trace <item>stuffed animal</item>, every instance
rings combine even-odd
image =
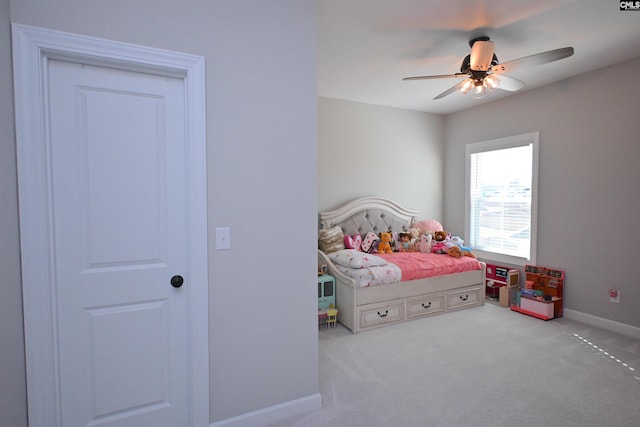
[[[433,239],[437,242],[441,242],[445,241],[449,237],[449,233],[445,231],[439,230],[441,231],[435,231],[433,235]]]
[[[433,244],[431,250],[432,253],[443,254],[447,253],[447,248],[444,242],[436,242],[434,243]]]
[[[399,234],[399,244],[398,246],[399,252],[410,252],[414,250],[414,246],[411,241],[411,234],[408,232],[402,232],[400,233]]]
[[[453,245],[447,250],[447,254],[455,258],[460,258],[463,256],[462,251],[458,246]]]
[[[426,233],[421,236],[420,235],[420,239],[416,245],[418,251],[422,253],[427,253],[431,252],[432,242],[432,236],[430,233]]]
[[[392,239],[393,238],[391,233],[387,232],[383,232],[379,233],[380,242],[378,244],[378,253],[392,253],[393,251],[390,243]]]
[[[390,243],[392,251],[392,252],[396,252],[399,250],[397,244],[398,241],[400,240],[399,233],[395,232],[392,231],[392,227],[390,226],[389,225],[387,232],[391,234],[392,235],[392,239]]]
[[[464,256],[475,258],[476,258],[476,255],[471,252],[470,251],[461,249],[459,246],[453,245],[447,250],[447,254],[451,256],[456,258],[460,258]]]
[[[452,246],[454,246],[450,241],[450,233],[443,231],[435,231],[433,237],[432,247],[431,252],[433,253],[444,254],[448,253],[448,249]]]
[[[462,251],[463,255],[468,256],[476,257],[475,255],[471,253],[471,248],[469,247],[464,246],[464,241],[461,237],[457,236],[452,236],[449,240],[452,244],[459,247]],[[466,255],[464,254],[468,253],[471,255]]]
[[[473,258],[477,258],[477,257],[474,253],[469,250],[463,249],[461,249],[462,251],[463,256],[465,256]]]
[[[464,240],[459,236],[451,236],[449,240],[455,245],[460,247],[464,246]]]
[[[409,228],[409,233],[411,237],[411,244],[414,248],[417,243],[418,243],[420,239],[421,233],[420,229],[416,228]]]

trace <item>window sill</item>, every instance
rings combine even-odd
[[[494,263],[521,266],[523,267],[528,264],[535,264],[535,260],[533,257],[528,259],[526,258],[513,256],[491,252],[476,250],[472,249],[472,252],[476,255],[478,259]]]

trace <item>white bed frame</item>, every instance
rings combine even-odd
[[[340,272],[324,252],[318,249],[318,265],[327,265],[327,273],[332,275],[336,282],[336,305],[338,309],[338,321],[354,333],[387,325],[462,309],[485,305],[485,287],[486,265],[482,263],[482,269],[478,270],[404,282],[360,288],[355,286],[355,281]],[[320,213],[320,226],[323,230],[339,225],[346,235],[360,234],[364,236],[369,231],[377,232],[385,231],[391,226],[394,231],[401,231],[403,226],[411,227],[416,220],[417,211],[406,209],[387,199],[376,197],[365,197],[351,201],[338,209]]]

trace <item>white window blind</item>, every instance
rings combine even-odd
[[[467,206],[466,219],[468,244],[476,251],[480,252],[483,258],[520,264],[532,261],[535,253],[535,242],[536,218],[535,211],[537,171],[537,134],[528,134],[515,137],[477,143],[467,145]]]

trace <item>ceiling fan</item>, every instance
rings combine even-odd
[[[489,91],[498,88],[509,91],[516,91],[525,86],[523,82],[503,74],[521,68],[539,65],[563,59],[572,56],[574,52],[573,47],[566,47],[547,51],[517,59],[500,64],[494,52],[494,43],[486,36],[479,36],[468,41],[472,51],[464,59],[459,73],[453,74],[407,77],[402,80],[416,80],[466,77],[463,81],[436,96],[434,100],[440,99],[456,91],[465,94],[470,92],[476,98],[481,98]]]

